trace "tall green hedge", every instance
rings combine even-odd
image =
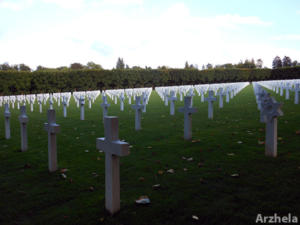
[[[43,71],[27,72],[5,71],[0,71],[0,94],[4,95],[32,93],[55,92],[94,90],[100,90],[122,88],[149,87],[161,86],[180,85],[194,84],[215,83],[250,81],[285,79],[300,79],[300,67],[291,67],[272,70],[270,69],[216,69],[206,70],[184,69],[139,70],[128,69],[124,70],[78,70],[56,71]]]

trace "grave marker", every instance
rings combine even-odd
[[[80,100],[80,120],[84,120],[84,109],[85,101],[84,97],[81,96],[79,102]]]
[[[108,112],[108,107],[111,105],[107,103],[107,96],[105,95],[102,96],[103,102],[101,105],[101,106],[103,110],[103,124],[104,122],[105,115],[106,117]]]
[[[9,110],[9,106],[8,103],[5,103],[4,115],[5,119],[5,137],[6,139],[10,139],[11,138],[10,127],[10,120],[11,114]]]
[[[26,114],[26,106],[21,106],[20,109],[21,115],[20,113],[19,119],[20,123],[21,137],[21,151],[23,152],[27,150],[28,148],[28,141],[27,130],[28,116]]]
[[[269,97],[267,101],[266,100],[262,106],[262,113],[264,117],[264,121],[266,124],[266,130],[265,151],[265,155],[267,156],[276,157],[277,155],[277,117],[283,115],[283,113],[281,110],[282,103],[277,103],[275,99],[271,97]]]
[[[106,116],[104,124],[105,130],[105,138],[96,138],[96,143],[97,149],[101,150],[105,152],[105,207],[112,215],[120,210],[120,161],[119,163],[120,157],[129,155],[129,144],[125,142],[120,141],[119,138],[118,122],[118,118],[113,116]]]
[[[209,91],[209,95],[206,99],[205,97],[205,101],[209,102],[208,103],[208,117],[209,119],[213,119],[213,102],[216,101],[216,97],[214,97],[214,94],[212,90]]]
[[[136,101],[136,104],[131,106],[135,111],[135,130],[140,130],[141,128],[141,115],[143,106],[140,103],[141,98],[140,96],[136,96],[135,103]]]
[[[175,113],[175,102],[177,99],[175,92],[176,91],[171,91],[170,93],[170,97],[168,99],[170,102],[170,115],[174,115]]]
[[[179,112],[185,113],[184,114],[184,139],[187,140],[191,139],[192,137],[192,119],[191,117],[192,113],[196,113],[197,111],[197,109],[191,107],[191,96],[185,96],[184,99],[184,107],[180,108],[179,107]]]
[[[56,121],[55,110],[48,110],[47,115],[48,121],[49,122],[44,124],[44,128],[48,133],[48,167],[50,172],[53,172],[57,170],[57,151],[56,138],[56,134],[59,133],[60,129],[60,125],[56,124]]]

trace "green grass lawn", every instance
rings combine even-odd
[[[142,130],[137,132],[134,128],[134,112],[129,106],[126,99],[125,111],[121,113],[119,104],[110,103],[109,115],[119,116],[119,137],[132,145],[130,156],[121,158],[120,176],[121,190],[121,211],[112,217],[104,209],[105,176],[104,153],[100,153],[96,148],[96,138],[104,136],[100,97],[89,110],[86,103],[85,121],[80,121],[80,112],[72,98],[67,118],[63,118],[63,109],[55,104],[57,122],[61,127],[61,133],[57,135],[59,169],[68,168],[66,180],[61,175],[60,171],[48,173],[47,134],[42,125],[46,120],[46,107],[43,105],[43,114],[39,113],[38,104],[34,105],[34,112],[30,112],[30,106],[26,106],[29,118],[28,131],[28,149],[25,153],[20,152],[20,132],[17,109],[11,109],[11,140],[4,140],[4,107],[0,108],[0,224],[10,225],[57,224],[81,225],[103,224],[144,225],[191,224],[254,224],[258,212],[266,216],[275,214],[300,216],[300,136],[295,133],[300,127],[300,105],[293,105],[293,93],[288,101],[270,91],[277,100],[285,103],[282,108],[284,116],[278,118],[278,158],[269,158],[264,156],[264,145],[259,144],[258,140],[264,140],[265,135],[264,130],[265,124],[259,122],[259,116],[252,86],[248,86],[228,103],[224,103],[224,109],[218,109],[218,102],[214,103],[214,120],[207,120],[207,102],[201,104],[199,96],[194,97],[194,107],[198,108],[198,113],[192,115],[193,133],[192,141],[183,141],[183,114],[178,112],[178,108],[183,106],[183,102],[176,102],[176,116],[169,116],[169,110],[154,90],[147,106],[147,112],[142,115]],[[146,206],[136,205],[134,201],[142,195],[147,195],[152,203]],[[160,184],[162,188],[152,189],[153,184]],[[175,173],[167,173],[167,169],[174,169]],[[192,162],[182,159],[193,157]],[[193,215],[199,216],[199,220],[192,219]],[[233,178],[231,174],[240,174]]]

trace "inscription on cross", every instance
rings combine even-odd
[[[96,143],[97,149],[101,150],[105,152],[105,207],[112,215],[120,210],[120,165],[119,161],[120,157],[124,156],[129,155],[129,144],[125,142],[120,141],[119,139],[118,122],[118,118],[114,116],[107,116],[104,123],[105,133],[105,138],[96,138]]]

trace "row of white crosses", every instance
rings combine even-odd
[[[227,95],[226,96],[226,102],[229,102],[229,98],[233,98],[236,94],[249,84],[248,82],[243,82],[239,83],[235,83],[213,84],[197,85],[193,86],[191,85],[179,86],[157,87],[156,90],[161,99],[164,101],[165,106],[168,106],[168,101],[170,101],[170,115],[175,115],[175,102],[177,99],[177,93],[179,93],[181,101],[183,95],[191,97],[190,104],[191,108],[193,105],[193,96],[195,96],[194,89],[201,98],[201,102],[208,101],[208,118],[213,120],[213,102],[217,100],[214,96],[217,95],[219,99],[219,108],[223,108],[223,96]],[[208,97],[204,99],[204,97],[204,96],[208,90]]]
[[[27,129],[28,117],[26,114],[26,106],[21,106],[20,109],[20,116],[19,116],[21,135],[21,151],[26,151],[28,147],[27,134]],[[6,139],[10,139],[11,137],[10,120],[11,114],[9,108],[9,104],[7,103],[5,103],[4,108],[5,127],[5,137]]]
[[[281,111],[282,103],[280,103],[276,102],[275,98],[270,96],[270,94],[265,91],[262,87],[259,82],[253,82],[253,87],[256,98],[257,104],[258,104],[258,108],[260,111],[260,122],[266,123],[265,147],[265,155],[267,156],[276,157],[277,155],[277,117],[283,115],[283,112]]]
[[[260,85],[275,92],[281,96],[283,96],[285,90],[285,99],[288,100],[290,99],[290,91],[293,91],[294,93],[294,104],[299,104],[299,100],[300,84],[300,79],[295,79],[291,80],[280,80],[262,81],[258,82]]]

